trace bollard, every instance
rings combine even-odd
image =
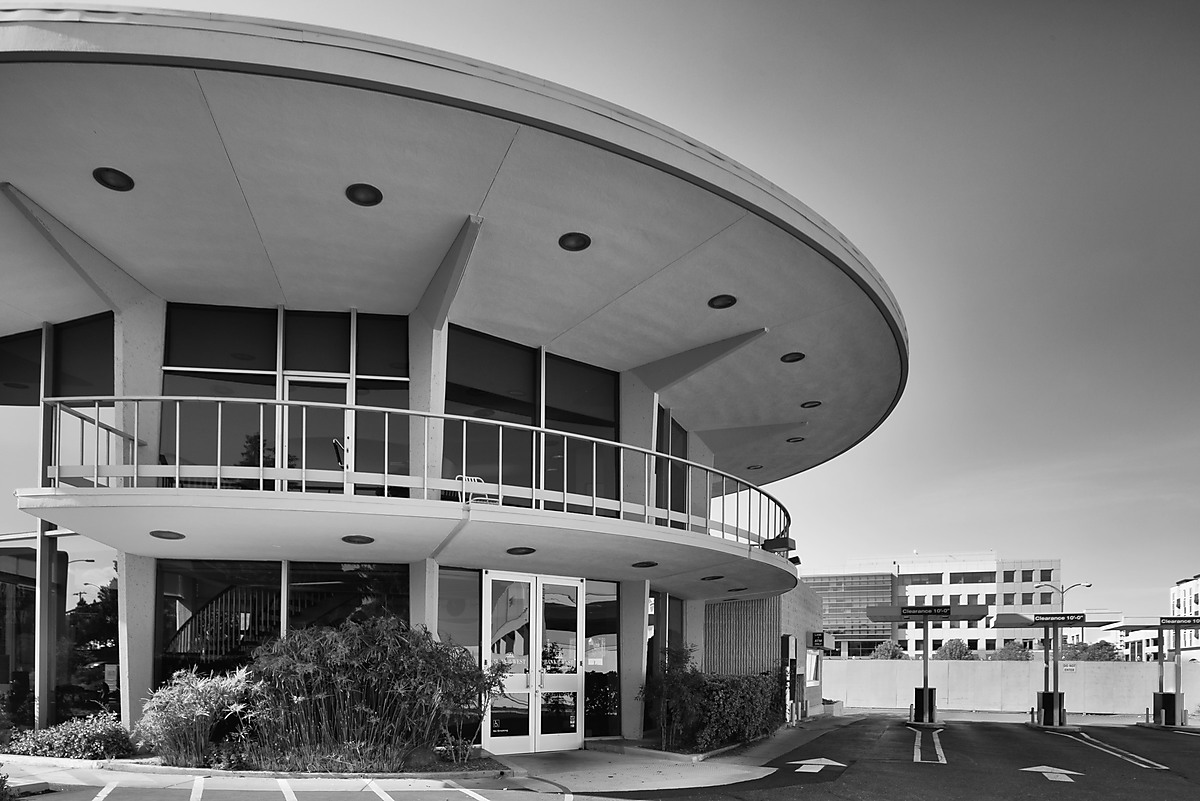
[[[1150,723],[1150,709],[1151,708],[1147,707],[1145,713],[1145,723],[1148,724]]]
[[[908,719],[910,723],[914,722],[915,706],[914,704],[910,704],[909,713],[909,717]]]
[[[1188,711],[1185,707],[1181,711],[1181,725],[1186,726],[1188,725]]]
[[[1031,707],[1030,710],[1030,721],[1031,725],[1036,725],[1036,721],[1035,708]]]

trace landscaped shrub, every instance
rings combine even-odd
[[[660,735],[660,745],[665,751],[708,751],[723,745],[744,742],[771,734],[785,720],[781,678],[777,675],[765,674],[749,676],[706,674],[692,664],[691,648],[673,648],[664,653],[662,674],[650,677],[643,695],[646,701],[656,708]]]
[[[247,743],[249,756],[256,766],[268,770],[345,771],[401,771],[435,761],[435,747],[447,743],[450,756],[465,759],[469,752],[461,740],[476,733],[458,731],[456,720],[480,721],[483,707],[499,689],[503,664],[484,672],[465,649],[436,641],[425,629],[411,629],[398,618],[382,616],[360,622],[348,620],[336,628],[312,628],[289,632],[287,637],[262,646],[256,652],[252,672],[262,683]]]
[[[15,754],[83,759],[102,759],[129,756],[135,752],[128,733],[122,726],[115,714],[105,712],[83,718],[77,718],[46,729],[15,732],[5,751]]]
[[[9,777],[5,774],[0,774],[0,801],[17,801],[18,795],[8,784]]]
[[[158,689],[144,705],[143,716],[135,727],[135,735],[162,757],[164,764],[185,767],[234,767],[240,762],[235,753],[243,750],[238,741],[244,736],[246,720],[252,715],[256,686],[245,667],[225,675],[207,676],[198,674],[194,669],[176,671],[169,683]]]

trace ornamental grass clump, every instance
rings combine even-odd
[[[143,716],[135,726],[135,735],[160,756],[165,764],[182,767],[225,766],[230,750],[239,751],[254,713],[257,683],[252,680],[250,672],[244,667],[231,673],[211,676],[198,674],[195,668],[177,671],[169,683],[158,689],[144,705]]]
[[[463,733],[454,725],[460,719],[480,720],[484,706],[498,690],[503,668],[483,671],[465,649],[436,641],[425,629],[412,629],[396,617],[382,616],[360,621],[349,620],[334,628],[311,628],[290,632],[287,637],[259,647],[251,670],[261,683],[248,749],[251,762],[262,769],[297,771],[386,772],[419,769],[436,760],[435,748],[447,743],[457,744]],[[469,749],[454,748],[455,757],[469,753]]]

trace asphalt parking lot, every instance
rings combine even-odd
[[[1200,731],[1161,730],[1134,726],[1084,726],[1080,732],[1060,732],[1036,729],[1017,723],[951,722],[940,728],[919,730],[894,717],[870,716],[832,731],[768,763],[776,772],[762,779],[719,787],[614,794],[625,798],[757,801],[804,798],[973,801],[988,799],[1126,799],[1132,800],[1200,798]]]

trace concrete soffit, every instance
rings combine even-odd
[[[29,222],[80,278],[111,311],[119,313],[150,298],[157,296],[51,214],[11,184],[1,183],[0,192]]]
[[[484,218],[468,215],[456,237],[430,281],[414,311],[420,315],[436,330],[444,328],[455,298],[460,288]]]
[[[643,381],[651,391],[661,393],[714,363],[727,357],[767,333],[768,329],[762,328],[687,350],[634,368],[631,372]]]

